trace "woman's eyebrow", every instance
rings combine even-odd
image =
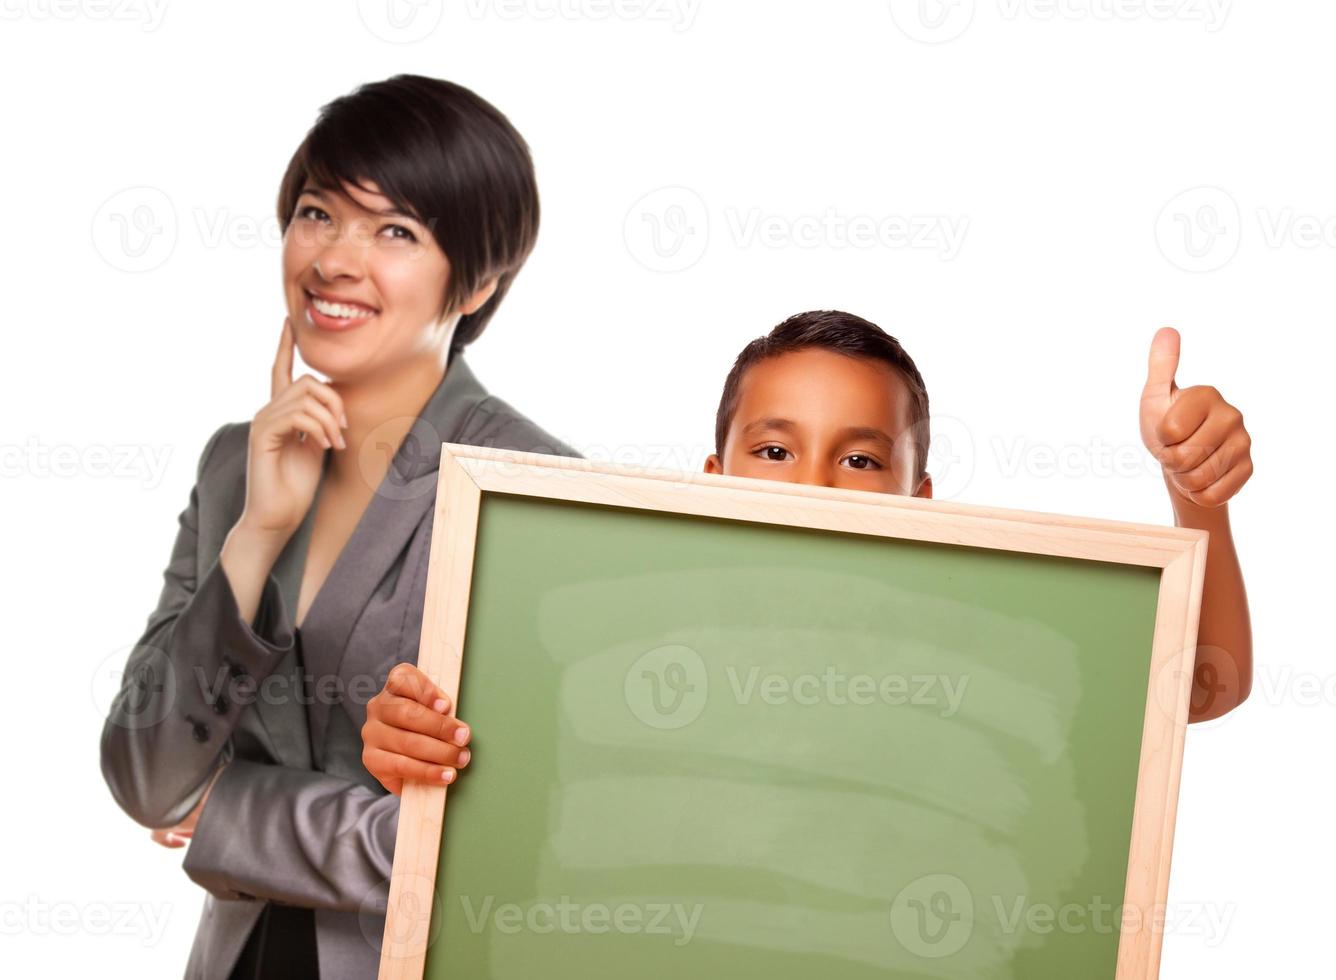
[[[421,220],[417,216],[393,206],[385,209],[368,209],[349,198],[350,203],[357,207],[370,213],[388,217],[401,217],[417,222]],[[301,195],[309,195],[325,201],[330,196],[325,189],[313,186],[307,186],[301,191]]]
[[[365,209],[375,214],[390,217],[401,217],[416,221],[420,220],[414,215],[408,212],[402,210],[392,205],[391,207],[384,209]]]

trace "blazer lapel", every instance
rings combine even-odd
[[[279,761],[288,766],[306,768],[311,765],[311,748],[302,665],[298,663],[298,651],[295,647],[275,668],[274,673],[283,675],[287,680],[279,698],[267,699],[261,693],[257,696],[256,709]],[[287,543],[272,568],[287,621],[291,626],[295,621],[301,579],[323,478],[303,522]],[[305,636],[295,629],[301,643]],[[300,710],[295,712],[290,708],[294,702]],[[324,466],[328,470],[328,454]]]
[[[454,354],[443,377],[398,448],[388,470],[306,614],[301,631],[306,670],[316,684],[308,713],[312,757],[317,769],[323,765],[323,746],[332,701],[338,702],[342,687],[322,678],[337,676],[356,622],[379,583],[392,570],[434,502],[440,462],[440,444],[461,441],[472,412],[489,396],[463,359],[463,354]]]

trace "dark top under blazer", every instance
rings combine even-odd
[[[218,555],[244,504],[249,422],[225,424],[210,438],[200,458],[195,485],[183,513],[158,603],[129,659],[119,695],[104,726],[101,745],[102,772],[118,804],[146,827],[172,826],[191,811],[221,760],[231,761],[214,786],[183,861],[188,876],[208,891],[185,975],[192,980],[225,980],[267,901],[314,908],[320,972],[324,980],[370,980],[377,971],[400,799],[387,793],[362,767],[360,731],[367,701],[379,690],[395,662],[417,662],[441,443],[449,442],[571,456],[579,455],[484,389],[458,353],[394,455],[389,470],[308,610],[299,633],[309,687],[299,678],[292,618],[316,508],[313,504],[266,580],[253,626],[243,621]]]

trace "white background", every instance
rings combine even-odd
[[[6,623],[4,870],[0,888],[6,975],[177,976],[183,970],[203,895],[180,871],[181,852],[159,848],[114,805],[97,769],[106,690],[152,609],[200,449],[219,423],[249,419],[264,402],[282,318],[275,200],[280,173],[322,104],[364,82],[411,70],[467,84],[505,111],[532,145],[545,207],[539,247],[470,360],[486,385],[589,456],[697,469],[709,451],[718,390],[736,351],[790,313],[834,306],[873,319],[904,342],[928,381],[939,441],[932,464],[940,496],[976,503],[1158,523],[1172,522],[1163,482],[1138,439],[1137,402],[1152,333],[1165,323],[1183,332],[1179,385],[1212,384],[1245,412],[1257,473],[1229,508],[1251,600],[1258,674],[1252,699],[1232,715],[1188,732],[1174,854],[1163,977],[1318,977],[1330,958],[1332,645],[1328,634],[1331,458],[1325,388],[1331,373],[1331,282],[1336,253],[1336,133],[1331,124],[1336,6],[1215,0],[905,0],[419,0],[151,5],[145,0],[0,0],[3,161],[3,559]],[[899,220],[932,233],[906,243],[890,234]]]

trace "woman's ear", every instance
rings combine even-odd
[[[925,473],[923,480],[917,490],[915,491],[914,496],[923,498],[932,499],[933,492],[932,479],[930,475]]]
[[[473,314],[493,296],[498,286],[499,278],[493,277],[463,302],[457,311],[464,316]]]
[[[704,470],[705,473],[716,474],[723,474],[722,462],[717,454],[711,454],[705,459]]]

